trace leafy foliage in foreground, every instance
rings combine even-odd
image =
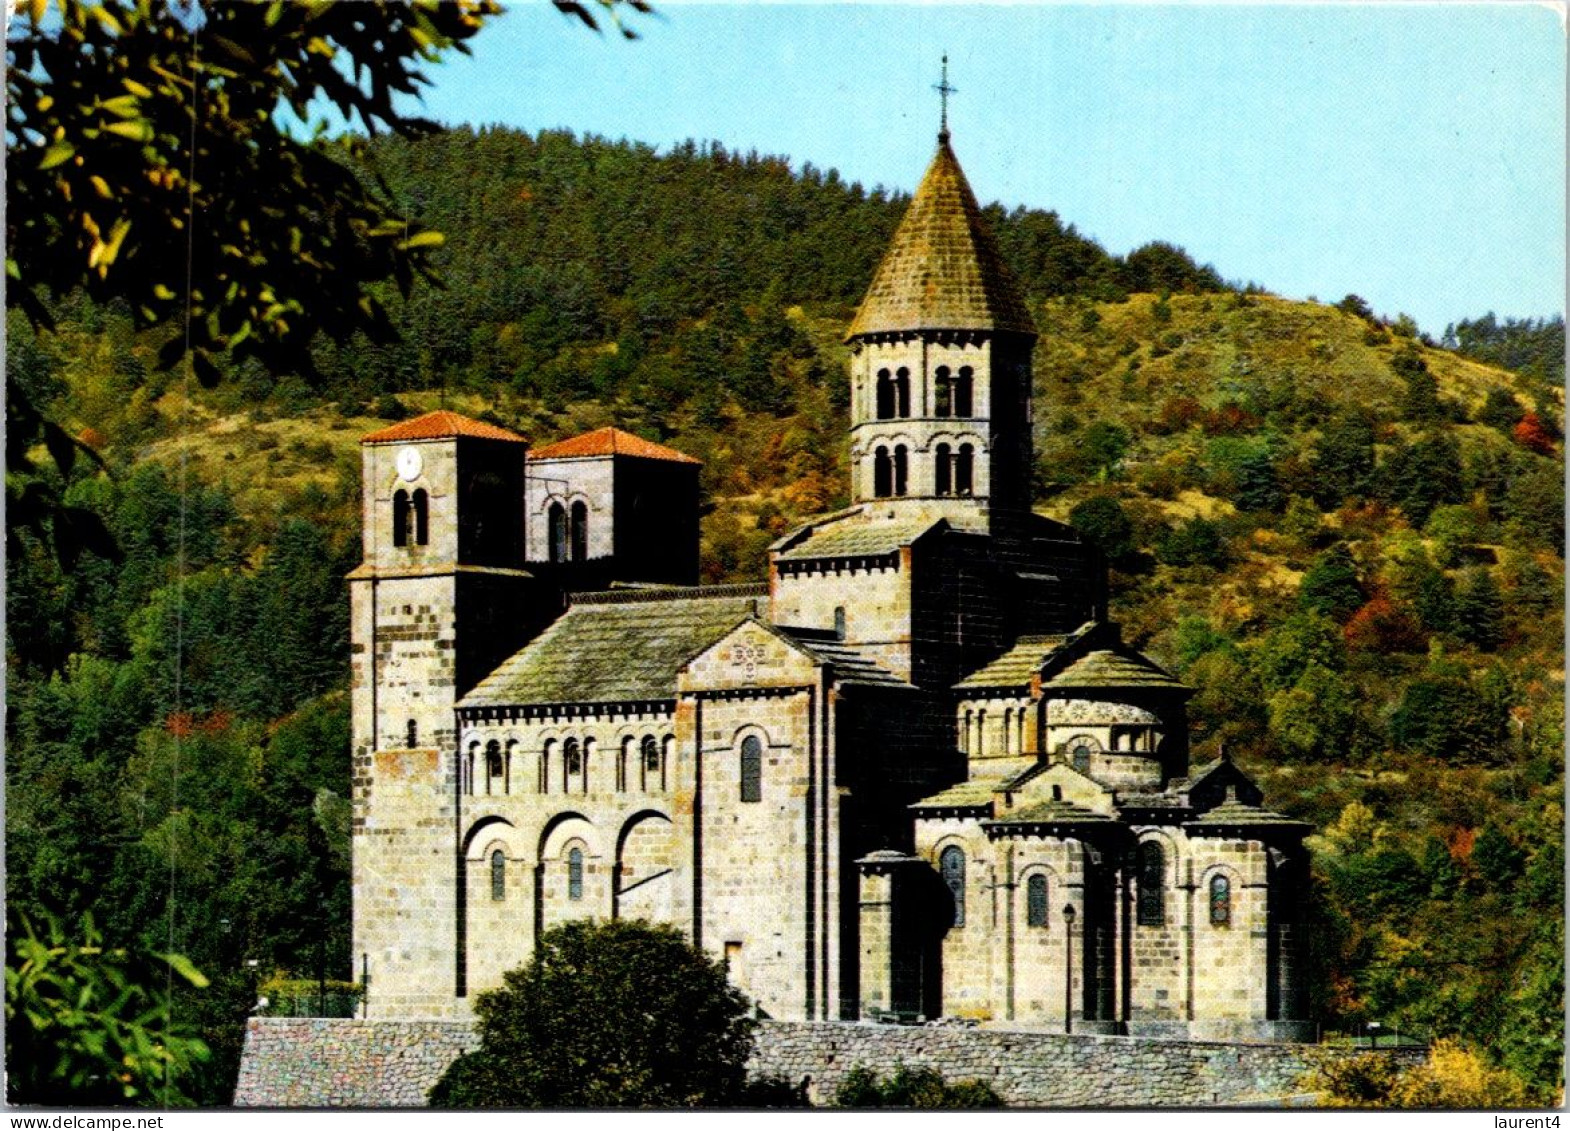
[[[835,1092],[834,1105],[843,1108],[902,1108],[951,1110],[1000,1108],[1004,1106],[1001,1099],[989,1085],[979,1080],[965,1080],[950,1084],[937,1070],[922,1067],[912,1068],[900,1063],[886,1080],[868,1068],[858,1067],[848,1072]]]
[[[201,990],[208,980],[181,955],[145,953],[106,947],[90,916],[72,930],[50,915],[42,917],[42,934],[27,915],[10,916],[6,973],[6,1074],[8,1103],[59,1106],[190,1106],[190,1077],[195,1066],[209,1057],[209,1050],[190,1024],[178,1016],[165,984],[174,981]]]
[[[1449,1109],[1454,1108],[1511,1108],[1558,1102],[1551,1096],[1534,1096],[1512,1072],[1491,1067],[1478,1055],[1448,1038],[1435,1042],[1425,1063],[1402,1070],[1389,1056],[1373,1052],[1346,1058],[1323,1058],[1304,1082],[1305,1087],[1319,1095],[1321,1104],[1328,1107]]]
[[[663,1108],[736,1106],[746,1101],[746,1064],[753,1047],[749,1002],[726,981],[724,965],[692,947],[675,928],[616,920],[608,923],[575,922],[547,931],[527,966],[504,975],[504,987],[479,995],[475,1004],[481,1047],[456,1061],[429,1093],[432,1106],[452,1108],[501,1107]]]

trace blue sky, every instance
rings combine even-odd
[[[1450,321],[1487,311],[1523,317],[1563,312],[1565,289],[1565,39],[1559,12],[1538,5],[1241,5],[659,4],[659,18],[635,17],[640,41],[593,35],[537,0],[523,0],[474,40],[474,55],[433,67],[424,112],[443,122],[565,128],[662,146],[690,137],[837,169],[851,181],[911,189],[931,156],[937,123],[939,58],[950,54],[954,146],[980,199],[1050,209],[1118,254],[1157,238],[1177,242],[1233,280],[1254,280],[1283,295],[1333,301],[1355,290],[1383,314],[1407,312],[1436,335]]]

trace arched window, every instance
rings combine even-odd
[[[952,413],[952,385],[951,372],[947,366],[939,366],[935,371],[935,416],[942,418],[950,417]]]
[[[959,369],[958,374],[953,380],[953,391],[952,400],[953,416],[962,418],[974,416],[973,399],[973,372],[971,367],[965,366]]]
[[[393,506],[392,529],[394,546],[406,546],[409,540],[410,510],[409,497],[407,491],[399,490],[393,495]]]
[[[957,927],[963,926],[965,922],[965,860],[963,852],[959,847],[950,845],[940,855],[940,873],[943,881],[951,892],[954,910],[953,925]]]
[[[974,752],[977,757],[985,756],[986,740],[986,729],[987,713],[984,708],[977,711],[976,737],[974,747]]]
[[[1164,854],[1160,845],[1154,841],[1146,841],[1139,846],[1137,886],[1137,923],[1142,926],[1165,926],[1164,887],[1165,879]]]
[[[956,495],[969,497],[974,492],[974,450],[972,445],[967,443],[960,446],[955,462],[954,471],[954,491]]]
[[[891,494],[892,470],[889,454],[887,447],[879,445],[875,450],[874,457],[873,477],[874,481],[874,496],[878,498],[885,498]]]
[[[893,381],[889,369],[880,369],[877,375],[876,388],[876,419],[892,419],[895,414],[895,393]]]
[[[565,792],[570,792],[572,788],[572,781],[582,773],[583,762],[581,746],[577,738],[567,738],[563,745],[563,756],[564,776],[563,787]]]
[[[901,497],[907,495],[908,481],[908,457],[907,448],[903,445],[899,445],[894,449],[893,472],[893,495]]]
[[[506,744],[504,755],[504,792],[510,794],[510,778],[512,769],[517,757],[517,749],[519,745],[518,740],[509,740]]]
[[[595,739],[591,737],[584,739],[582,747],[582,789],[585,793],[589,792],[591,773],[597,744]]]
[[[571,508],[570,541],[570,553],[572,562],[584,562],[587,557],[588,529],[588,510],[586,504],[581,501],[576,501]]]
[[[553,761],[557,744],[555,739],[548,739],[544,744],[540,758],[538,777],[538,792],[546,795],[549,791],[549,780],[550,766]]]
[[[429,538],[429,501],[427,492],[423,489],[417,489],[412,495],[414,527],[414,542],[419,545],[427,545]]]
[[[616,787],[618,791],[625,791],[627,787],[627,781],[628,767],[632,764],[634,741],[632,736],[623,738],[616,773]]]
[[[846,639],[847,633],[847,618],[845,606],[837,606],[834,611],[834,630],[838,639],[842,641]]]
[[[974,722],[974,712],[967,708],[964,713],[961,745],[962,752],[969,753],[974,746],[972,733]]]
[[[1071,746],[1069,752],[1071,767],[1080,773],[1088,775],[1094,751],[1085,739],[1076,739]]]
[[[486,746],[486,775],[487,793],[493,792],[500,783],[503,773],[503,762],[499,742],[491,739]]]
[[[408,719],[406,726],[406,747],[411,749],[418,746],[418,726],[417,721],[413,719]]]
[[[548,556],[550,561],[557,563],[566,561],[568,556],[568,535],[566,510],[558,503],[552,503],[548,511]]]
[[[501,850],[494,850],[490,858],[491,888],[491,900],[496,901],[501,901],[505,899],[505,856]]]
[[[1209,919],[1212,926],[1225,926],[1230,924],[1231,914],[1230,880],[1226,875],[1218,873],[1212,877],[1209,887]]]
[[[1026,923],[1028,927],[1045,928],[1048,924],[1048,893],[1047,878],[1044,874],[1036,873],[1028,878],[1026,888]]]
[[[905,418],[910,416],[910,376],[908,368],[902,367],[897,370],[894,383],[896,398],[896,409],[898,417]]]
[[[740,757],[740,801],[745,802],[761,802],[762,758],[762,744],[756,736],[749,735],[742,741]]]
[[[568,882],[568,900],[579,901],[583,896],[583,854],[581,848],[574,847],[569,851],[567,860]]]
[[[1012,708],[1005,708],[1003,715],[1003,739],[1001,752],[1006,755],[1011,752],[1012,735],[1014,731],[1013,718],[1014,713]]]
[[[474,791],[474,779],[475,765],[481,745],[476,741],[471,742],[459,767],[460,781],[460,791],[472,795]]]
[[[661,790],[663,776],[659,744],[653,735],[645,735],[640,745],[642,768],[642,786],[645,791]]]
[[[936,452],[934,465],[935,479],[935,494],[939,496],[947,496],[953,493],[952,476],[952,459],[950,446],[946,443],[941,443],[936,446]]]

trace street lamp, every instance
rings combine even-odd
[[[1077,912],[1072,904],[1066,904],[1063,913],[1066,925],[1065,940],[1065,1033],[1072,1034],[1073,994],[1073,931]]]

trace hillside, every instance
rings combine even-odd
[[[705,577],[715,581],[759,577],[768,541],[802,517],[844,502],[845,350],[839,338],[904,200],[774,159],[491,131],[379,147],[380,172],[448,234],[445,291],[418,290],[397,312],[403,343],[322,345],[316,375],[229,370],[211,391],[156,370],[157,336],[134,333],[124,312],[63,300],[57,334],[36,336],[11,317],[7,375],[106,457],[107,475],[79,460],[65,499],[104,517],[124,557],[117,565],[89,555],[70,572],[30,541],[8,560],[8,862],[12,908],[96,915],[110,937],[171,942],[215,978],[215,991],[191,1002],[220,1048],[205,1095],[220,1098],[252,989],[241,957],[296,974],[347,975],[347,615],[341,578],[358,558],[358,437],[391,419],[442,404],[515,427],[539,444],[612,422],[703,458]],[[1271,806],[1316,823],[1317,1011],[1326,1028],[1348,1031],[1367,1020],[1468,1040],[1549,1096],[1562,1052],[1563,390],[1542,367],[1516,374],[1436,346],[1347,302],[1330,307],[1227,286],[1174,247],[1112,257],[1049,213],[993,208],[1001,243],[1026,286],[1042,335],[1036,354],[1037,507],[1095,537],[1113,562],[1113,609],[1129,635],[1197,690],[1190,709],[1202,758],[1220,741],[1265,784]]]

